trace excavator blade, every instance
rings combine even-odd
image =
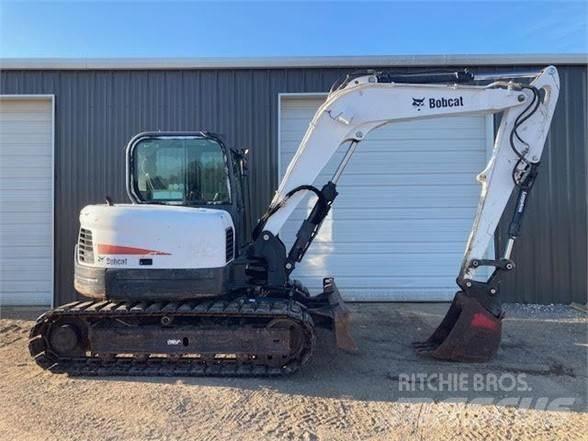
[[[496,317],[480,304],[478,300],[460,291],[456,294],[446,315],[439,326],[426,341],[413,344],[418,355],[432,356],[437,359],[466,362],[486,362],[494,357],[500,344],[502,327],[502,316]]]
[[[358,348],[351,334],[351,314],[345,305],[339,305],[335,307],[334,313],[335,333],[336,344],[338,348],[348,352],[357,352]]]
[[[351,314],[332,278],[325,278],[323,281],[323,289],[325,294],[327,295],[328,301],[332,310],[332,314],[334,325],[335,339],[337,348],[353,353],[358,351],[358,347],[351,334]]]

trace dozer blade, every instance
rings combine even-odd
[[[502,316],[496,317],[491,313],[476,299],[466,295],[461,291],[456,294],[446,315],[439,326],[426,341],[413,344],[418,354],[431,356],[438,359],[465,362],[486,362],[494,357],[498,349],[501,338],[502,322]]]
[[[351,334],[351,314],[332,278],[325,278],[323,281],[323,288],[324,292],[327,296],[329,304],[332,309],[332,316],[333,316],[336,346],[340,349],[350,352],[357,352],[358,348]]]

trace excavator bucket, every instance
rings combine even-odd
[[[476,299],[461,291],[456,294],[446,315],[434,333],[425,342],[417,342],[413,344],[418,355],[432,356],[437,359],[466,362],[486,362],[494,357],[498,349],[501,338],[502,322],[502,316],[496,317],[491,313]]]

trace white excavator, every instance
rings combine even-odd
[[[500,298],[500,278],[516,266],[510,258],[530,192],[534,184],[559,91],[558,70],[551,65],[537,72],[475,73],[466,70],[405,73],[366,71],[351,74],[334,84],[328,96],[311,121],[269,207],[254,228],[248,228],[247,152],[226,147],[219,137],[207,132],[143,132],[129,141],[126,151],[127,189],[132,204],[115,204],[108,197],[105,204],[87,206],[81,211],[79,236],[75,251],[75,291],[87,298],[45,312],[37,321],[30,333],[29,351],[39,366],[52,372],[79,375],[281,375],[294,372],[310,360],[316,341],[316,326],[333,330],[337,347],[354,352],[357,348],[350,332],[350,314],[332,278],[323,279],[323,292],[312,294],[290,275],[307,251],[338,194],[336,185],[359,143],[378,127],[396,122],[456,115],[501,113],[501,119],[490,161],[477,178],[481,186],[481,196],[457,280],[459,289],[444,320],[427,341],[415,344],[418,354],[446,360],[480,362],[492,359],[499,347],[503,314]],[[278,233],[306,195],[314,194],[314,205],[300,227],[293,245],[287,250]],[[492,260],[485,255],[513,190],[517,197],[506,246]],[[311,185],[340,146],[348,148],[331,180],[320,189]]]

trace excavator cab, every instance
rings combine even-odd
[[[227,147],[219,135],[209,132],[144,132],[137,135],[128,143],[126,151],[127,172],[126,183],[128,196],[135,204],[150,204],[209,208],[227,211],[234,220],[239,244],[246,242],[245,234],[249,224],[248,187],[247,177],[248,161],[248,149],[234,149]]]

